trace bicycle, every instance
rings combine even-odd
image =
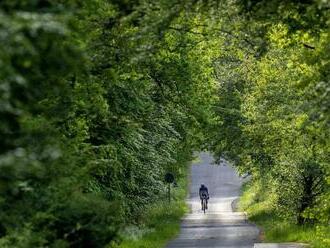
[[[207,200],[208,198],[206,194],[202,194],[201,199],[202,210],[204,213],[205,215],[205,211],[207,208]]]

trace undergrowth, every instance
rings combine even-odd
[[[188,176],[186,175],[181,178],[176,187],[171,187],[172,196],[170,204],[166,198],[155,204],[151,205],[145,212],[140,225],[134,225],[126,227],[121,234],[121,241],[116,243],[109,244],[108,248],[159,248],[164,246],[180,232],[180,220],[187,211],[188,209],[185,201],[188,187]]]
[[[328,226],[313,224],[298,225],[287,220],[277,214],[273,202],[275,200],[276,196],[263,189],[258,181],[250,181],[243,186],[242,191],[242,195],[238,206],[240,211],[246,211],[250,221],[254,223],[260,227],[262,231],[262,236],[263,242],[297,242],[309,244],[311,247],[320,248],[325,248],[330,247],[330,227]]]

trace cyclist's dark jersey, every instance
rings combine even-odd
[[[200,187],[199,192],[200,198],[204,192],[205,194],[206,192],[207,197],[209,197],[208,190],[208,188],[204,186],[205,187]]]

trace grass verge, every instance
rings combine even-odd
[[[172,196],[171,204],[166,200],[161,201],[151,206],[145,213],[141,221],[144,225],[128,227],[122,234],[122,242],[117,245],[112,244],[108,247],[115,248],[160,248],[165,246],[169,240],[173,239],[179,232],[181,219],[188,209],[185,200],[187,195],[188,185],[188,177],[186,174],[178,183],[178,187],[171,188]]]
[[[330,247],[330,227],[328,226],[307,225],[299,226],[284,219],[277,215],[272,203],[272,195],[262,191],[261,186],[258,182],[252,182],[252,181],[245,184],[242,189],[242,195],[238,207],[240,211],[246,211],[250,221],[254,223],[262,229],[262,240],[265,242],[298,242],[310,244],[312,247],[323,248]]]

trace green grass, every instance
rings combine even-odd
[[[188,176],[186,176],[178,182],[178,188],[172,188],[172,192],[173,196],[170,205],[166,199],[151,206],[145,213],[141,221],[144,225],[128,227],[122,234],[122,242],[119,244],[110,244],[107,248],[159,248],[164,246],[179,233],[181,219],[188,210],[185,200],[186,198],[188,186]]]
[[[260,184],[257,182],[245,184],[242,189],[242,195],[239,204],[239,210],[247,212],[250,221],[251,221],[261,228],[262,232],[261,238],[262,238],[264,242],[298,242],[310,244],[312,247],[323,248],[330,247],[330,227],[328,226],[305,225],[301,226],[291,223],[277,215],[273,207],[272,201],[274,200],[274,196],[265,192],[262,192]]]
[[[117,248],[151,248],[164,247],[167,242],[171,239],[177,235],[180,229],[180,220],[186,210],[185,203],[176,201],[171,204],[167,204],[163,203],[158,206],[154,206],[151,210],[150,214],[148,215],[149,219],[146,224],[144,228],[140,229],[146,231],[141,237],[135,238],[129,237],[120,244]]]

